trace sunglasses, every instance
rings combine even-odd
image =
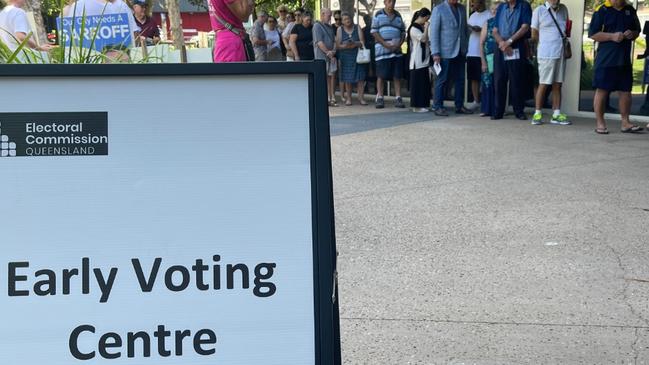
[[[335,21],[341,21],[341,18],[334,18]]]
[[[282,13],[286,13],[288,11],[285,10],[281,10],[278,12]]]

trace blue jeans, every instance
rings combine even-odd
[[[450,79],[455,81],[455,106],[457,110],[464,106],[464,96],[466,59],[464,55],[459,55],[451,59],[446,59],[442,58],[440,62],[441,70],[435,81],[435,91],[433,107],[435,110],[443,108],[443,103],[445,98],[447,87],[447,81]]]

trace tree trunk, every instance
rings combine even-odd
[[[179,6],[179,0],[166,0],[166,6],[169,16],[170,27],[175,49],[181,50],[181,54],[183,54],[184,42],[183,31],[181,21],[180,11]]]
[[[35,33],[33,36],[35,41],[40,45],[47,44],[47,34],[41,10],[41,0],[26,0],[24,8],[25,12],[32,12],[34,17],[36,28],[34,31]]]
[[[355,10],[356,0],[340,0],[340,8],[342,12],[347,12],[352,15],[352,19],[355,19]]]
[[[370,0],[372,1],[364,0],[359,0],[359,3],[364,6],[366,10],[366,14],[370,15],[370,17],[373,17],[374,15],[374,11],[376,7],[377,3],[377,0]]]

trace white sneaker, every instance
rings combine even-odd
[[[411,108],[412,112],[417,113],[425,113],[430,112],[430,109],[426,108]]]

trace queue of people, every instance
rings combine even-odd
[[[355,22],[352,14],[322,9],[319,20],[315,21],[311,13],[301,8],[292,12],[284,5],[277,8],[277,18],[260,11],[251,33],[255,60],[280,60],[293,61],[321,59],[326,62],[329,106],[338,106],[335,94],[335,85],[338,80],[345,105],[352,105],[352,90],[355,84],[359,103],[366,106],[365,95],[370,63],[358,60],[371,53],[371,68],[376,77],[375,108],[385,108],[385,84],[394,86],[394,108],[406,108],[401,93],[401,81],[407,78],[410,92],[410,107],[413,112],[432,112],[439,116],[449,116],[444,104],[449,90],[453,89],[454,113],[459,114],[479,113],[494,120],[502,119],[508,106],[513,107],[513,115],[519,120],[529,120],[524,109],[526,99],[535,99],[535,110],[530,124],[571,125],[569,117],[561,111],[561,91],[567,63],[572,58],[569,40],[571,23],[567,7],[558,0],[548,0],[533,11],[528,0],[469,0],[472,12],[468,19],[466,9],[458,0],[446,0],[432,9],[423,8],[415,12],[408,26],[395,7],[395,0],[383,0],[384,8],[376,12],[373,17],[363,17],[368,27],[361,29]],[[632,78],[631,59],[631,43],[639,36],[640,27],[635,10],[623,0],[607,0],[594,14],[588,35],[599,44],[595,64],[594,86],[596,90],[594,104],[597,117],[596,133],[608,134],[604,115],[609,93],[619,92],[623,132],[637,132],[644,129],[629,122]],[[240,20],[245,20],[243,9],[252,10],[251,0],[233,0],[238,6],[229,8],[242,10]],[[544,116],[542,110],[551,91],[551,115]],[[465,99],[465,83],[472,101],[468,104]],[[252,60],[240,52],[239,61]],[[215,5],[216,18],[225,16],[220,11]],[[529,70],[532,57],[535,61],[534,71]],[[228,61],[215,56],[215,62]],[[538,84],[532,94],[531,84]],[[209,0],[215,4],[224,0]],[[222,27],[219,32],[231,31]],[[282,39],[277,43],[277,33]],[[369,45],[371,52],[364,50]],[[275,56],[270,57],[273,48]]]
[[[538,83],[535,98],[535,111],[532,117],[532,125],[540,125],[544,123],[542,108],[545,103],[548,88],[552,89],[552,114],[547,121],[559,125],[571,125],[570,119],[561,112],[561,87],[565,79],[566,61],[571,57],[568,40],[570,28],[568,9],[558,0],[548,0],[533,11],[529,3],[523,0],[492,1],[488,9],[485,0],[471,0],[472,15],[466,20],[466,8],[457,0],[447,0],[431,12],[425,8],[415,13],[413,23],[425,22],[428,26],[428,37],[421,37],[419,29],[409,29],[410,49],[417,48],[417,43],[430,43],[430,75],[435,75],[432,111],[439,116],[449,115],[442,105],[451,79],[454,84],[455,94],[455,113],[468,114],[479,108],[481,117],[489,117],[495,120],[503,118],[507,105],[512,105],[516,119],[529,120],[524,111],[525,89],[530,85],[528,60],[536,48]],[[468,79],[469,92],[474,101],[469,109],[465,107],[464,95],[465,75]],[[411,82],[412,91],[423,90],[429,87]],[[415,65],[411,59],[410,70],[425,68],[426,64]],[[421,112],[427,105],[412,105]],[[630,52],[626,52],[626,58],[630,60]],[[419,75],[417,80],[427,80]],[[430,20],[425,18],[430,13]]]
[[[408,80],[411,111],[416,112],[432,112],[439,116],[450,115],[443,104],[452,88],[455,114],[471,114],[479,111],[480,116],[496,120],[504,118],[506,107],[511,106],[516,119],[528,120],[524,107],[525,100],[533,98],[535,107],[531,122],[534,126],[543,124],[570,125],[571,121],[561,108],[561,94],[567,65],[572,55],[569,40],[571,25],[568,8],[558,0],[547,0],[533,10],[528,0],[492,0],[488,6],[485,0],[467,0],[473,13],[467,18],[466,8],[457,0],[445,0],[431,10],[423,8],[415,12],[408,26],[395,7],[395,0],[383,0],[384,7],[371,16],[364,16],[366,27],[362,29],[355,23],[353,14],[323,8],[316,22],[312,13],[302,8],[291,11],[281,4],[273,15],[261,10],[249,33],[242,25],[254,11],[254,0],[209,0],[211,22],[216,34],[214,62],[324,60],[326,65],[329,106],[338,106],[335,85],[339,84],[344,105],[351,105],[354,86],[359,104],[365,105],[366,82],[371,74],[376,77],[375,108],[385,108],[385,85],[394,87],[394,108],[405,108],[401,84],[403,79]],[[633,42],[640,34],[640,25],[635,9],[624,0],[606,0],[593,14],[587,35],[597,43],[593,80],[596,133],[609,134],[604,116],[611,92],[618,92],[623,133],[632,133],[644,130],[629,120],[633,79],[631,54]],[[161,40],[158,26],[149,15],[146,0],[128,0],[111,0],[99,1],[79,0],[61,10],[63,16],[126,13],[135,44],[156,44]],[[15,49],[31,32],[24,9],[25,0],[4,0],[9,4],[0,13],[0,36],[4,44]],[[38,44],[29,38],[26,47],[48,52],[52,46]],[[544,116],[542,110],[550,93],[552,114]],[[465,84],[468,88],[467,96],[474,100],[469,104],[465,98]],[[538,85],[531,96],[531,85]],[[111,45],[105,45],[103,51],[110,50]],[[529,68],[533,57],[534,69]]]
[[[312,13],[302,8],[290,12],[284,4],[277,8],[277,17],[260,10],[249,34],[250,47],[255,57],[249,57],[239,50],[239,61],[301,61],[318,59],[325,61],[327,73],[327,88],[330,106],[338,106],[335,94],[336,83],[340,84],[345,105],[352,105],[352,89],[355,84],[360,105],[368,105],[364,98],[367,64],[359,64],[357,60],[358,50],[365,47],[365,33],[354,22],[351,14],[339,11],[333,12],[326,8],[322,8],[318,21],[314,21]],[[246,47],[245,30],[233,26],[242,36],[235,48]],[[231,58],[217,57],[218,49],[221,45],[217,37],[217,48],[215,55],[215,62],[230,62]],[[233,32],[226,24],[218,33],[224,33],[230,38],[229,33]],[[222,19],[214,7],[214,16]]]
[[[395,0],[383,0],[384,7],[371,16],[365,17],[366,27],[362,29],[355,23],[353,14],[323,8],[316,22],[311,12],[302,8],[291,11],[284,4],[275,9],[276,15],[260,10],[249,33],[243,25],[255,8],[253,0],[209,0],[211,22],[217,34],[214,55],[215,62],[324,60],[326,65],[329,106],[338,106],[335,85],[339,84],[344,105],[353,105],[352,92],[356,87],[357,102],[365,106],[366,81],[371,73],[376,76],[375,108],[385,108],[385,84],[394,86],[394,108],[405,108],[400,86],[403,79],[408,80],[411,111],[416,112],[432,112],[439,116],[449,116],[444,103],[451,88],[455,114],[479,114],[495,120],[502,119],[508,106],[513,107],[513,115],[519,120],[529,120],[524,110],[526,99],[534,98],[535,108],[530,122],[534,125],[545,124],[570,125],[571,121],[561,108],[561,94],[567,64],[572,56],[569,40],[571,24],[568,8],[558,0],[547,0],[533,10],[528,0],[492,0],[488,7],[486,0],[468,0],[472,13],[467,19],[466,7],[457,0],[445,0],[433,9],[423,8],[415,12],[408,26],[395,7]],[[606,0],[593,14],[587,35],[597,43],[593,80],[596,133],[609,134],[604,116],[611,92],[618,92],[623,133],[642,132],[642,127],[629,122],[633,76],[631,53],[633,41],[639,36],[641,28],[635,9],[624,0]],[[152,45],[160,41],[159,27],[147,14],[147,1],[130,0],[132,11],[123,0],[107,0],[101,11],[128,12],[134,39]],[[25,0],[5,0],[9,4],[0,13],[0,36],[4,43],[14,47],[28,35],[30,29],[24,10]],[[63,13],[93,13],[96,4],[87,0],[77,0],[75,8],[63,9]],[[544,116],[542,110],[551,92],[551,115]],[[39,46],[31,38],[26,47],[48,50],[49,45]],[[465,98],[465,84],[473,101],[469,104]],[[533,95],[527,96],[530,85],[537,85]],[[533,73],[529,66],[532,57],[535,63]]]

